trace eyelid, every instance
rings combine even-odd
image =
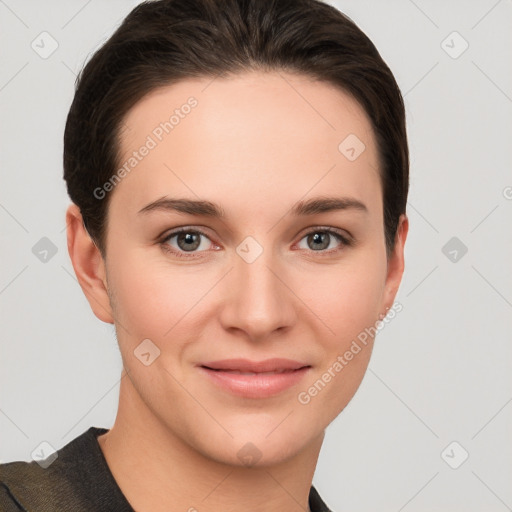
[[[337,234],[346,240],[347,243],[351,242],[355,243],[355,240],[351,233],[344,229],[338,228],[331,226],[317,225],[313,225],[303,229],[305,230],[299,235],[301,236],[300,240],[305,236],[311,233],[318,232],[325,232]]]
[[[196,232],[201,234],[210,239],[210,237],[206,231],[202,226],[187,225],[185,226],[180,226],[166,230],[162,234],[157,237],[158,239],[165,240],[173,236],[182,232]]]

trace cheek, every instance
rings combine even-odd
[[[322,321],[316,323],[318,330],[315,337],[318,344],[323,350],[323,358],[317,370],[300,390],[302,394],[298,396],[298,402],[310,410],[311,416],[320,418],[321,422],[330,422],[345,408],[355,394],[365,375],[373,347],[373,330],[379,313],[380,299],[382,293],[381,274],[378,266],[368,266],[365,273],[352,269],[346,272],[332,273],[319,279],[318,275],[312,282],[302,281],[302,290],[304,294],[309,293],[306,303],[315,305],[314,312]],[[318,286],[312,286],[313,282]]]
[[[330,330],[324,329],[325,335],[316,337],[324,349],[325,357],[318,371],[304,389],[303,399],[321,415],[327,414],[329,421],[333,420],[345,407],[355,394],[365,374],[370,358],[373,346],[374,328],[380,312],[382,292],[384,288],[386,265],[383,260],[370,256],[366,258],[362,258],[352,265],[341,266],[337,272],[330,271],[315,276],[316,289],[311,282],[302,280],[303,292],[309,292],[309,301],[317,307],[315,311]]]
[[[222,274],[207,266],[170,263],[160,254],[154,251],[154,256],[148,257],[147,248],[138,250],[112,252],[112,261],[117,262],[109,267],[109,279],[115,291],[116,301],[116,320],[128,329],[134,344],[146,338],[160,340],[162,344],[186,328],[190,334],[198,318],[205,318],[216,292],[215,286]],[[373,325],[378,317],[385,278],[385,258],[376,257],[378,252],[370,249],[356,253],[338,264],[308,264],[299,268],[289,267],[285,270],[286,279],[297,298],[289,297],[297,308],[304,309],[304,313],[323,334],[317,333],[315,337],[334,348],[340,349],[369,325]]]
[[[360,261],[328,267],[312,272],[303,271],[297,281],[297,294],[309,308],[321,321],[324,336],[318,336],[327,344],[340,350],[369,325],[374,325],[380,312],[382,294],[384,289],[385,275],[385,265],[378,259],[361,258]]]
[[[109,278],[115,291],[116,301],[116,320],[128,329],[130,337],[134,343],[146,338],[157,340],[162,343],[186,325],[205,301],[205,296],[214,283],[213,277],[199,271],[197,267],[181,265],[170,265],[159,255],[152,260],[141,252],[135,251],[130,256],[127,250],[124,257],[117,259],[118,263],[109,270]]]

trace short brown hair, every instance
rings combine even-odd
[[[64,177],[71,200],[80,208],[86,229],[104,256],[106,251],[105,230],[109,195],[100,201],[93,192],[115,174],[120,161],[120,130],[123,118],[134,105],[152,90],[189,78],[225,76],[252,70],[281,70],[297,73],[335,85],[358,101],[371,120],[378,148],[384,209],[384,230],[388,257],[393,248],[400,215],[405,212],[409,185],[409,159],[403,98],[393,75],[373,44],[351,19],[333,7],[318,0],[157,0],[142,2],[131,11],[111,37],[92,57],[77,77],[74,97],[67,119],[64,137]]]

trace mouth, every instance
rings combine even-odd
[[[311,365],[287,359],[273,359],[257,362],[241,359],[232,359],[205,363],[197,366],[201,372],[205,375],[222,390],[246,398],[267,398],[278,394],[298,384],[310,369]]]
[[[264,372],[243,372],[239,370],[223,370],[211,368],[206,366],[201,366],[206,369],[218,372],[230,373],[240,375],[273,375],[283,373],[290,373],[298,370],[279,370]]]
[[[283,372],[297,370],[309,365],[305,363],[290,359],[280,358],[274,358],[261,361],[253,361],[241,358],[235,359],[227,359],[202,363],[200,365],[211,370],[231,371],[251,373]]]

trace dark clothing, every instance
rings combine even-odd
[[[112,474],[97,440],[97,437],[109,431],[105,428],[91,427],[57,451],[57,458],[44,469],[44,463],[33,461],[29,462],[21,461],[0,464],[0,512],[94,512],[98,511],[125,512],[135,512],[123,494]],[[331,512],[312,485],[309,496],[309,505],[312,512]],[[52,454],[44,460],[50,460],[56,454]]]

